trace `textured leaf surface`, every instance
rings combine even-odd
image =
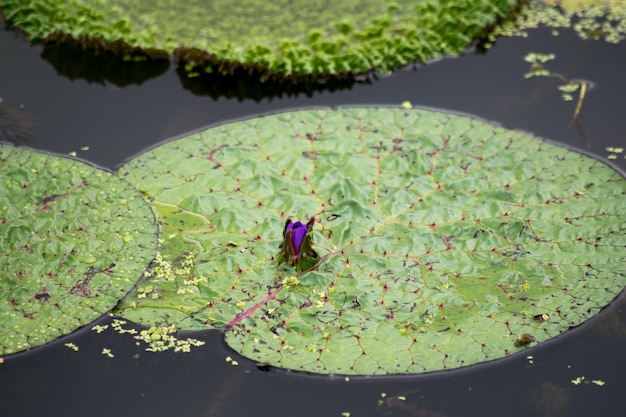
[[[87,324],[114,307],[117,303],[133,286],[154,256],[157,232],[153,214],[139,193],[128,184],[111,174],[70,159],[47,155],[0,144],[0,355],[12,353],[45,343]]]
[[[219,126],[161,146],[124,166],[119,173],[149,196],[163,223],[162,259],[155,267],[155,276],[143,284],[140,293],[124,300],[118,313],[146,325],[176,325],[186,330],[227,326],[226,342],[245,356],[280,367],[320,373],[363,374],[417,373],[467,365],[500,357],[555,336],[593,316],[616,295],[626,284],[626,181],[619,173],[597,160],[532,137],[463,116],[423,110],[361,109],[295,111]],[[323,261],[313,270],[299,272],[275,263],[286,217],[305,220],[316,215],[312,244]]]
[[[229,72],[236,68],[259,71],[264,76],[299,76],[358,73],[372,70],[387,71],[413,61],[423,62],[448,54],[457,54],[463,51],[484,28],[509,12],[518,1],[514,0],[456,0],[452,1],[408,0],[397,2],[374,0],[321,1],[295,0],[242,0],[235,2],[227,0],[191,0],[181,3],[169,0],[69,0],[61,2],[54,0],[0,0],[0,6],[8,21],[27,32],[32,39],[50,39],[58,40],[77,39],[129,55],[139,48],[149,55],[176,54],[184,59],[192,75],[197,76],[202,71]]]

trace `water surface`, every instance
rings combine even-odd
[[[21,145],[62,154],[76,151],[83,160],[114,170],[130,158],[159,143],[208,126],[267,113],[315,106],[398,105],[406,100],[414,104],[470,114],[515,129],[520,129],[607,158],[606,147],[626,146],[626,121],[624,114],[626,46],[579,40],[572,32],[553,38],[547,30],[532,31],[529,38],[502,39],[486,54],[469,53],[462,58],[447,59],[362,82],[335,83],[326,88],[249,85],[239,79],[217,80],[211,85],[180,79],[175,65],[164,62],[146,68],[114,62],[106,58],[83,57],[65,48],[32,47],[21,35],[0,28],[0,93],[2,109],[21,116],[10,123],[0,120],[0,134]],[[146,416],[338,416],[349,412],[351,416],[547,416],[531,406],[530,399],[543,395],[534,389],[546,380],[563,388],[569,398],[566,416],[607,416],[623,414],[623,371],[626,367],[626,301],[623,294],[610,307],[584,325],[560,337],[512,357],[462,369],[417,376],[362,378],[327,377],[264,369],[232,352],[223,342],[219,330],[192,334],[207,343],[188,354],[148,353],[129,336],[109,331],[98,334],[88,327],[48,345],[6,358],[0,369],[0,407],[2,416],[38,416],[42,415],[89,416],[131,415]],[[570,78],[592,81],[577,123],[570,124],[575,103],[561,101],[557,79],[523,79],[529,65],[522,58],[530,51],[557,54],[547,67]],[[604,387],[591,383],[571,384],[576,377],[605,381]],[[623,153],[612,163],[626,171]],[[76,353],[63,345],[71,341],[81,349]],[[114,359],[101,354],[102,348],[112,349]],[[234,367],[224,359],[230,356],[240,364]],[[110,324],[111,318],[103,317],[98,324]]]

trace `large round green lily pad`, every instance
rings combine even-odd
[[[157,231],[152,212],[138,192],[126,182],[111,174],[71,159],[48,155],[0,144],[0,355],[21,351],[53,340],[91,322],[114,307],[117,303],[132,287],[155,255]]]
[[[355,74],[372,70],[385,71],[416,61],[424,62],[448,54],[459,54],[489,25],[509,12],[518,0],[405,0],[401,2],[373,0],[319,1],[297,0],[238,0],[189,0],[182,3],[165,0],[67,0],[62,2],[53,0],[0,0],[0,7],[9,22],[23,30],[34,40],[64,41],[70,39],[99,48],[110,49],[132,59],[143,53],[153,56],[175,54],[184,60],[192,77],[203,71],[231,72],[237,68],[260,73],[264,77],[300,77]]]
[[[464,366],[501,357],[556,336],[591,317],[614,298],[626,284],[626,179],[612,168],[595,159],[536,138],[464,116],[418,109],[360,108],[354,109],[295,111],[218,126],[156,148],[125,165],[119,173],[148,196],[163,225],[162,253],[153,266],[153,276],[122,302],[116,313],[146,325],[175,325],[182,329],[226,328],[226,343],[247,357],[279,367],[319,373],[362,374],[416,373]],[[312,238],[318,264],[298,271],[276,261],[286,219],[305,220],[316,216]]]

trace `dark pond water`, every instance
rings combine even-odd
[[[398,105],[406,99],[415,104],[471,114],[607,157],[606,147],[626,146],[626,119],[624,115],[626,44],[615,46],[596,41],[582,41],[570,32],[554,38],[545,30],[534,31],[529,38],[502,39],[486,54],[470,54],[458,59],[445,59],[417,69],[407,69],[367,82],[333,84],[324,89],[252,85],[239,78],[182,83],[174,65],[116,63],[106,58],[84,57],[67,49],[32,46],[20,35],[6,30],[0,23],[0,140],[63,154],[76,150],[82,159],[113,170],[129,158],[158,143],[210,125],[271,112],[314,106]],[[384,416],[556,416],[531,405],[542,401],[546,411],[557,402],[568,403],[562,416],[624,416],[626,353],[626,300],[623,294],[596,318],[554,340],[506,359],[459,370],[407,377],[350,378],[313,376],[274,370],[265,372],[228,349],[218,331],[193,334],[207,343],[188,354],[148,354],[127,335],[119,335],[109,330],[99,334],[87,328],[43,347],[8,357],[0,367],[0,416],[124,416],[339,416],[349,412],[351,417]],[[522,58],[530,52],[554,52],[557,58],[547,66],[569,78],[590,80],[594,86],[587,94],[578,122],[569,128],[575,103],[561,101],[555,79],[523,79],[529,65]],[[571,379],[604,380],[605,386],[588,383],[573,385]],[[77,353],[64,346],[68,341],[81,347]],[[626,171],[623,153],[614,163]],[[114,359],[101,354],[103,347],[113,350]],[[240,364],[234,367],[224,360],[229,355]],[[110,323],[111,318],[103,317],[98,324]]]

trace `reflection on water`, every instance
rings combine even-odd
[[[108,82],[119,87],[124,87],[135,84],[140,85],[148,80],[162,75],[169,69],[170,63],[168,59],[152,60],[143,60],[138,57],[127,56],[128,60],[122,61],[120,57],[108,52],[90,48],[85,49],[67,44],[48,43],[44,45],[41,57],[56,69],[59,75],[73,80],[82,79],[103,85]]]
[[[200,74],[190,78],[184,64],[179,64],[176,71],[184,88],[199,96],[209,96],[215,100],[222,98],[235,98],[241,101],[250,99],[258,102],[275,98],[287,98],[301,95],[312,97],[314,93],[327,92],[333,92],[350,89],[357,84],[371,84],[371,79],[362,77],[358,80],[352,77],[331,77],[323,81],[313,81],[303,80],[295,84],[276,79],[262,80],[258,74],[250,73],[240,69],[235,70],[234,74],[222,76],[216,73],[206,74]]]
[[[36,118],[28,113],[26,109],[22,107],[17,108],[4,104],[0,97],[0,142],[7,142],[18,146],[28,145],[30,140],[34,136],[37,127]]]
[[[197,72],[190,72],[183,61],[179,61],[176,71],[183,88],[199,96],[209,96],[215,100],[222,98],[235,98],[241,101],[251,99],[257,102],[268,99],[303,95],[310,98],[316,92],[332,92],[351,89],[355,84],[370,84],[370,78],[361,76],[357,79],[351,76],[333,77],[318,81],[303,79],[296,83],[292,83],[283,79],[262,79],[261,74],[243,69],[236,69],[233,74],[219,75],[217,69],[215,73]],[[103,85],[107,82],[121,88],[133,85],[140,85],[149,80],[160,76],[167,72],[170,66],[170,61],[166,59],[150,59],[142,55],[128,55],[123,58],[118,55],[94,47],[86,48],[67,42],[62,43],[47,43],[43,45],[42,58],[55,68],[58,74],[71,80],[83,79],[89,82]]]
[[[532,390],[531,392],[529,401],[532,409],[542,417],[559,417],[565,412],[570,402],[570,396],[566,389],[558,385],[548,381],[544,381]]]

